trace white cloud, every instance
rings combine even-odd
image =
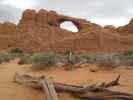
[[[20,19],[20,13],[24,12],[22,11],[28,8],[35,9],[42,9],[42,8],[50,10],[55,10],[60,13],[71,16],[86,18],[86,19],[90,20],[90,19],[95,22],[102,25],[108,24],[112,24],[116,26],[121,25],[128,23],[129,20],[132,16],[133,18],[133,0],[0,0],[0,20],[14,20],[14,21],[18,20],[18,16]]]
[[[4,5],[15,6],[13,7],[23,9],[33,7],[34,2],[32,1],[34,0],[6,0],[1,3]]]
[[[106,25],[110,25],[121,26],[126,24],[130,21],[129,20],[128,18],[92,18],[91,21],[95,23],[99,24],[103,26]]]

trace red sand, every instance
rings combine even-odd
[[[28,87],[14,83],[13,80],[14,73],[17,71],[23,73],[27,73],[35,76],[46,75],[49,77],[53,77],[53,80],[59,82],[70,84],[84,85],[96,83],[97,82],[110,81],[114,79],[120,74],[121,76],[120,83],[122,84],[120,85],[110,89],[126,92],[133,93],[133,69],[122,69],[124,68],[118,69],[108,70],[98,69],[98,72],[90,72],[89,69],[93,67],[93,68],[97,66],[93,65],[83,65],[82,68],[71,70],[73,71],[66,71],[62,69],[64,68],[52,68],[40,71],[35,71],[31,70],[30,65],[24,65],[22,66],[18,65],[16,60],[8,63],[2,64],[0,66],[0,98],[3,100],[42,100],[44,97],[44,93],[41,91],[36,90],[29,87]],[[60,99],[63,100],[77,100],[79,99],[73,98],[68,94],[62,93],[64,94],[59,94]]]

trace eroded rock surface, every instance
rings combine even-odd
[[[65,48],[69,48],[77,52],[118,52],[133,49],[133,34],[132,36],[133,30],[133,19],[130,21],[128,25],[117,28],[113,27],[115,26],[108,25],[104,27],[101,27],[101,26],[91,22],[84,19],[80,19],[66,16],[59,14],[54,11],[47,11],[43,9],[42,9],[37,12],[38,11],[27,9],[29,10],[25,10],[19,23],[16,25],[9,22],[1,23],[0,26],[0,49],[5,49],[11,47],[17,47],[22,49],[26,51],[42,51],[40,52],[49,51],[53,51],[60,52],[64,51]],[[60,24],[64,22],[65,21],[70,21],[77,27],[79,31],[76,33],[71,32],[60,28]],[[126,35],[122,34],[126,32]]]

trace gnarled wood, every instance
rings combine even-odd
[[[125,100],[133,100],[133,94],[124,93],[115,91],[112,91],[106,88],[109,87],[113,86],[118,85],[118,83],[120,76],[119,76],[116,78],[117,79],[108,83],[103,82],[105,83],[104,84],[98,85],[97,84],[88,86],[86,87],[80,86],[70,85],[54,82],[53,83],[57,92],[63,91],[61,92],[67,92],[71,93],[76,97],[84,99],[97,100],[112,100],[116,99]],[[38,77],[33,77],[29,75],[16,73],[14,79],[14,81],[20,84],[21,84],[33,87],[34,88],[38,88],[42,89],[43,87],[42,88],[41,82],[46,79],[44,76]]]
[[[46,95],[45,98],[46,96],[46,100],[59,100],[56,92],[55,89],[54,85],[51,79],[49,78],[41,81],[42,87]]]

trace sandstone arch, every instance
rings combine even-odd
[[[60,24],[60,28],[62,29],[66,29],[64,30],[70,31],[74,33],[80,32],[79,31],[78,27],[72,22],[70,21],[65,21],[61,23]]]

